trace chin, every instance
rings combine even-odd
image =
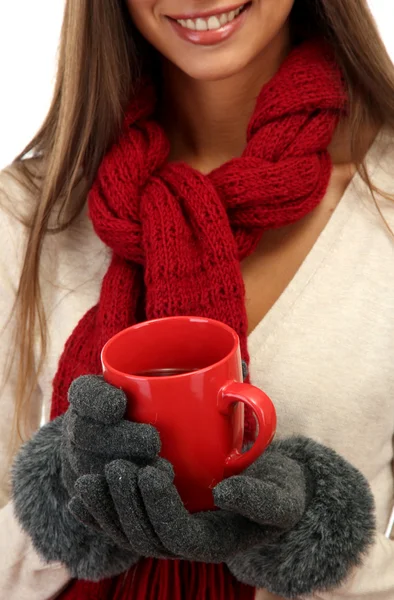
[[[227,79],[235,76],[246,68],[249,62],[247,59],[241,60],[239,56],[236,58],[228,58],[221,60],[215,60],[210,57],[206,60],[190,61],[184,64],[179,63],[174,65],[188,77],[194,80],[201,81],[218,81]]]

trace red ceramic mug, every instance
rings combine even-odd
[[[122,331],[109,340],[102,350],[102,362],[104,377],[107,382],[124,390],[129,400],[127,417],[132,421],[153,424],[160,433],[162,444],[161,455],[172,463],[175,473],[175,484],[189,512],[214,509],[212,488],[226,477],[240,473],[260,456],[273,439],[276,426],[276,413],[271,400],[259,389],[251,385],[242,383],[242,371],[238,336],[235,331],[223,323],[205,318],[189,317],[171,317],[142,323]],[[251,407],[258,422],[258,435],[252,448],[242,454],[245,404]]]

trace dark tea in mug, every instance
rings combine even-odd
[[[164,377],[175,376],[189,373],[194,372],[199,370],[199,367],[191,369],[181,368],[172,368],[150,369],[147,370],[131,373],[135,376],[142,377]]]

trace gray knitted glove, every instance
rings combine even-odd
[[[106,476],[85,476],[76,483],[76,506],[83,506],[106,529],[109,515],[118,514],[117,528],[129,542],[129,549],[144,556],[157,556],[158,542],[167,550],[167,556],[205,562],[226,562],[237,579],[255,587],[264,588],[285,598],[294,598],[337,587],[345,579],[351,569],[359,564],[373,537],[374,528],[373,501],[367,482],[359,472],[333,451],[307,438],[294,438],[281,442],[275,442],[244,474],[224,480],[214,490],[215,503],[221,510],[190,515],[186,510],[172,482],[173,478],[170,469],[151,467],[139,468],[121,459],[105,467]],[[106,519],[100,512],[102,506],[106,506]]]
[[[160,438],[156,429],[150,425],[133,423],[124,419],[127,403],[125,394],[120,390],[106,383],[100,376],[83,376],[73,382],[69,390],[69,398],[70,406],[64,417],[61,449],[63,482],[71,497],[74,491],[74,483],[79,476],[92,473],[103,474],[105,465],[118,458],[124,458],[132,461],[139,465],[146,465],[156,458],[161,446]]]
[[[123,392],[105,383],[103,379],[93,376],[85,376],[75,381],[70,388],[69,395],[70,407],[65,415],[44,426],[32,439],[23,446],[14,463],[12,474],[12,486],[15,514],[23,529],[29,534],[38,553],[48,562],[59,561],[65,564],[74,578],[97,580],[124,572],[140,558],[128,548],[122,547],[100,529],[91,518],[88,528],[74,517],[67,507],[74,492],[74,482],[81,474],[104,473],[105,464],[121,457],[140,465],[155,464],[155,458],[160,448],[159,434],[152,426],[128,422],[123,419],[126,407],[126,399]],[[90,517],[85,514],[87,523]]]
[[[103,532],[119,546],[128,550],[139,556],[161,558],[176,558],[176,555],[162,544],[149,519],[138,487],[138,476],[142,469],[131,462],[123,460],[117,460],[109,464],[105,470],[106,476],[96,475],[85,475],[79,478],[75,485],[74,496],[69,504],[69,508],[76,519],[90,528]],[[162,474],[172,482],[174,477],[173,469],[167,461],[158,459],[152,463],[153,472]]]
[[[266,457],[260,471],[260,480],[246,476],[227,480],[215,488],[215,500],[217,504],[223,488],[223,504],[226,500],[226,484],[240,482],[239,492],[243,495],[242,510],[235,512],[228,510],[206,512],[190,515],[185,508],[173,483],[174,474],[169,464],[164,461],[159,465],[140,468],[126,460],[116,460],[105,468],[106,477],[98,475],[82,476],[75,485],[76,497],[70,502],[70,509],[77,518],[90,524],[93,516],[97,525],[121,545],[140,555],[167,558],[179,557],[187,560],[218,563],[223,562],[240,551],[277,536],[279,531],[289,528],[296,524],[304,512],[307,495],[303,470],[295,461],[291,461],[284,456],[272,455]],[[119,516],[115,526],[114,514]],[[90,514],[86,521],[86,510]]]

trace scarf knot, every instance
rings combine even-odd
[[[204,219],[218,218],[217,225],[230,227],[236,243],[239,261],[252,253],[265,229],[288,225],[312,210],[319,202],[327,186],[331,170],[331,163],[327,150],[339,117],[344,113],[346,98],[341,72],[337,69],[331,52],[322,44],[310,43],[296,49],[260,93],[247,133],[247,144],[241,157],[232,159],[205,177],[183,163],[168,164],[170,145],[163,129],[154,119],[155,95],[153,87],[146,83],[137,97],[129,106],[120,138],[103,160],[90,195],[90,214],[97,234],[116,254],[129,261],[145,265],[144,239],[149,245],[149,240],[143,234],[144,223],[151,213],[161,211],[163,218],[170,198],[177,203],[167,214],[177,232],[176,221],[187,219],[194,235],[198,234]]]

